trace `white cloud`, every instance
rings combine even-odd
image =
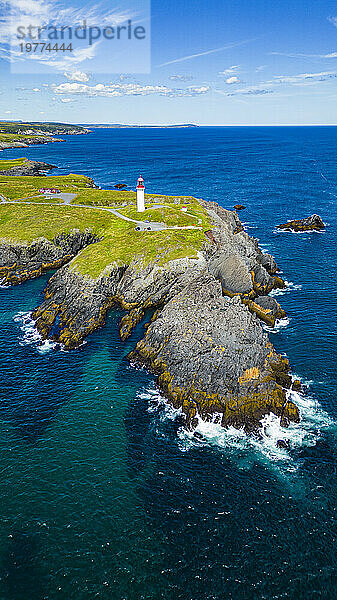
[[[183,75],[175,74],[177,75],[172,75],[168,78],[173,81],[177,80],[178,81],[182,81],[184,82],[189,81],[193,79],[193,76],[191,75]]]
[[[68,82],[58,85],[52,85],[55,94],[61,95],[65,94],[70,95],[80,95],[90,97],[111,97],[134,96],[139,96],[158,95],[170,97],[191,96],[195,96],[207,93],[210,90],[209,86],[202,86],[198,87],[192,86],[182,89],[171,88],[164,85],[142,85],[135,83],[118,83],[89,85],[82,83],[73,82],[73,83]]]
[[[230,84],[228,85],[239,83],[240,80],[239,79],[237,76],[233,76],[226,79],[226,84]]]
[[[33,90],[31,91],[36,92],[40,92],[40,88],[33,88]]]
[[[328,17],[328,19],[336,28],[337,26],[337,17]]]
[[[263,88],[255,87],[253,88],[247,88],[239,89],[234,92],[230,93],[223,93],[224,95],[231,96],[243,95],[244,96],[263,96],[267,94],[271,94],[275,91],[269,88]]]
[[[234,65],[228,68],[223,71],[219,72],[219,75],[228,76],[233,75],[231,74],[237,73],[237,72],[240,68],[240,66],[238,65]]]
[[[276,56],[283,56],[288,58],[303,59],[326,59],[337,58],[337,52],[333,52],[325,54],[317,54],[297,53],[293,53],[275,52],[271,52],[268,54]]]
[[[337,71],[322,71],[324,72],[312,73],[304,73],[296,75],[286,76],[282,75],[274,76],[274,79],[280,83],[303,83],[307,81],[315,81],[313,82],[325,81],[329,79],[337,77]]]
[[[89,75],[79,70],[75,71],[69,72],[64,72],[64,76],[69,80],[80,82],[88,82],[90,78]]]
[[[61,102],[64,103],[70,103],[75,101],[74,99],[68,98],[61,98]]]
[[[100,3],[90,5],[86,4],[79,7],[63,4],[58,0],[12,0],[8,1],[0,0],[2,6],[10,8],[0,20],[0,52],[4,58],[12,62],[27,60],[19,50],[14,49],[18,47],[17,30],[18,26],[23,27],[26,34],[29,26],[33,27],[32,33],[37,35],[37,29],[50,26],[58,28],[65,25],[74,27],[82,25],[85,20],[88,27],[100,25],[102,27],[109,25],[117,26],[137,16],[130,11],[115,10],[105,11]],[[65,69],[72,64],[77,64],[96,55],[97,43],[87,48],[74,50],[66,60],[61,60],[57,53],[48,57],[42,53],[31,54],[29,58],[43,64],[52,65],[57,69]],[[12,44],[12,49],[8,50],[7,46]]]

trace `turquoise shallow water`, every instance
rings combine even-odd
[[[217,201],[228,209],[239,202],[248,207],[241,215],[264,248],[274,253],[290,286],[280,298],[290,320],[269,336],[278,350],[288,355],[295,373],[308,383],[306,396],[299,399],[303,421],[282,434],[290,439],[289,451],[277,450],[278,423],[266,419],[262,440],[200,424],[203,439],[190,437],[181,430],[179,416],[163,404],[151,375],[130,367],[125,357],[142,333],[141,325],[127,344],[120,343],[117,326],[122,312],[111,311],[105,328],[91,336],[83,347],[69,354],[46,344],[40,348],[29,320],[29,312],[40,302],[47,277],[10,289],[0,289],[1,302],[0,323],[1,378],[0,433],[0,600],[82,600],[86,599],[120,600],[297,599],[335,598],[336,522],[336,258],[337,128],[205,128],[189,130],[102,130],[85,137],[69,137],[65,143],[26,149],[24,155],[64,166],[59,171],[85,172],[105,187],[120,181],[133,185],[141,171],[149,191],[176,194],[187,193]],[[297,234],[275,233],[275,224],[318,212],[328,224],[325,234]],[[24,151],[10,150],[2,158],[20,156]]]

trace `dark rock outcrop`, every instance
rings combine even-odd
[[[278,225],[279,230],[280,229],[298,232],[309,231],[321,231],[325,229],[325,225],[321,217],[316,214],[310,215],[310,217],[298,220],[293,220],[288,222],[284,224]]]
[[[127,184],[119,183],[120,184],[115,184],[114,187],[119,190],[121,190],[127,187]]]
[[[235,206],[234,204],[234,209],[238,211],[239,210],[243,210],[247,207],[245,206],[240,204],[236,204]]]
[[[269,296],[260,296],[255,299],[255,302],[264,312],[271,320],[273,326],[275,323],[276,319],[280,319],[286,317],[286,313],[280,305],[273,297]]]
[[[182,408],[188,424],[196,426],[196,416],[200,415],[205,420],[218,419],[224,426],[231,425],[249,428],[256,427],[264,414],[272,412],[282,418],[297,421],[299,417],[297,408],[287,400],[282,386],[289,368],[288,362],[276,353],[256,318],[247,311],[237,296],[231,299],[223,298],[221,286],[210,273],[203,272],[186,286],[184,290],[167,303],[155,320],[147,329],[144,339],[139,342],[131,355],[131,359],[145,364],[159,376],[159,384],[177,408]]]
[[[60,267],[71,260],[79,251],[91,243],[99,241],[99,239],[88,231],[82,232],[76,230],[68,234],[63,234],[56,236],[52,242],[43,238],[36,241],[29,245],[4,242],[0,243],[0,280],[2,285],[14,285],[22,283],[29,279],[35,278],[40,276],[48,270]]]

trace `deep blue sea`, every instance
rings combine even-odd
[[[294,372],[308,386],[305,395],[297,398],[303,421],[281,434],[291,443],[288,451],[276,448],[280,428],[276,419],[266,418],[261,439],[233,430],[225,431],[213,425],[199,424],[204,437],[195,438],[181,430],[179,416],[164,404],[151,374],[130,367],[125,357],[142,334],[142,324],[127,343],[119,341],[118,324],[122,312],[111,311],[105,328],[95,333],[76,351],[64,352],[46,343],[40,347],[28,313],[41,302],[47,276],[10,289],[1,289],[0,336],[1,368],[0,405],[0,600],[275,600],[334,600],[336,596],[336,464],[337,430],[336,378],[337,174],[337,127],[204,128],[188,129],[131,129],[95,130],[88,136],[68,136],[63,143],[2,152],[1,158],[25,156],[59,165],[59,173],[76,172],[91,176],[103,188],[122,181],[132,187],[141,172],[148,191],[169,194],[188,194],[214,201],[229,209],[239,202],[248,207],[240,215],[250,234],[259,238],[262,247],[275,255],[289,288],[278,297],[289,317],[269,334],[278,351],[288,356]],[[275,226],[291,218],[305,217],[316,211],[328,225],[324,233],[275,233]]]

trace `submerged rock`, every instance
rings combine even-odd
[[[305,231],[320,231],[325,229],[325,225],[321,217],[316,214],[312,214],[310,217],[298,220],[293,220],[288,222],[284,224],[278,225],[279,230],[280,229],[294,231],[298,232]]]

